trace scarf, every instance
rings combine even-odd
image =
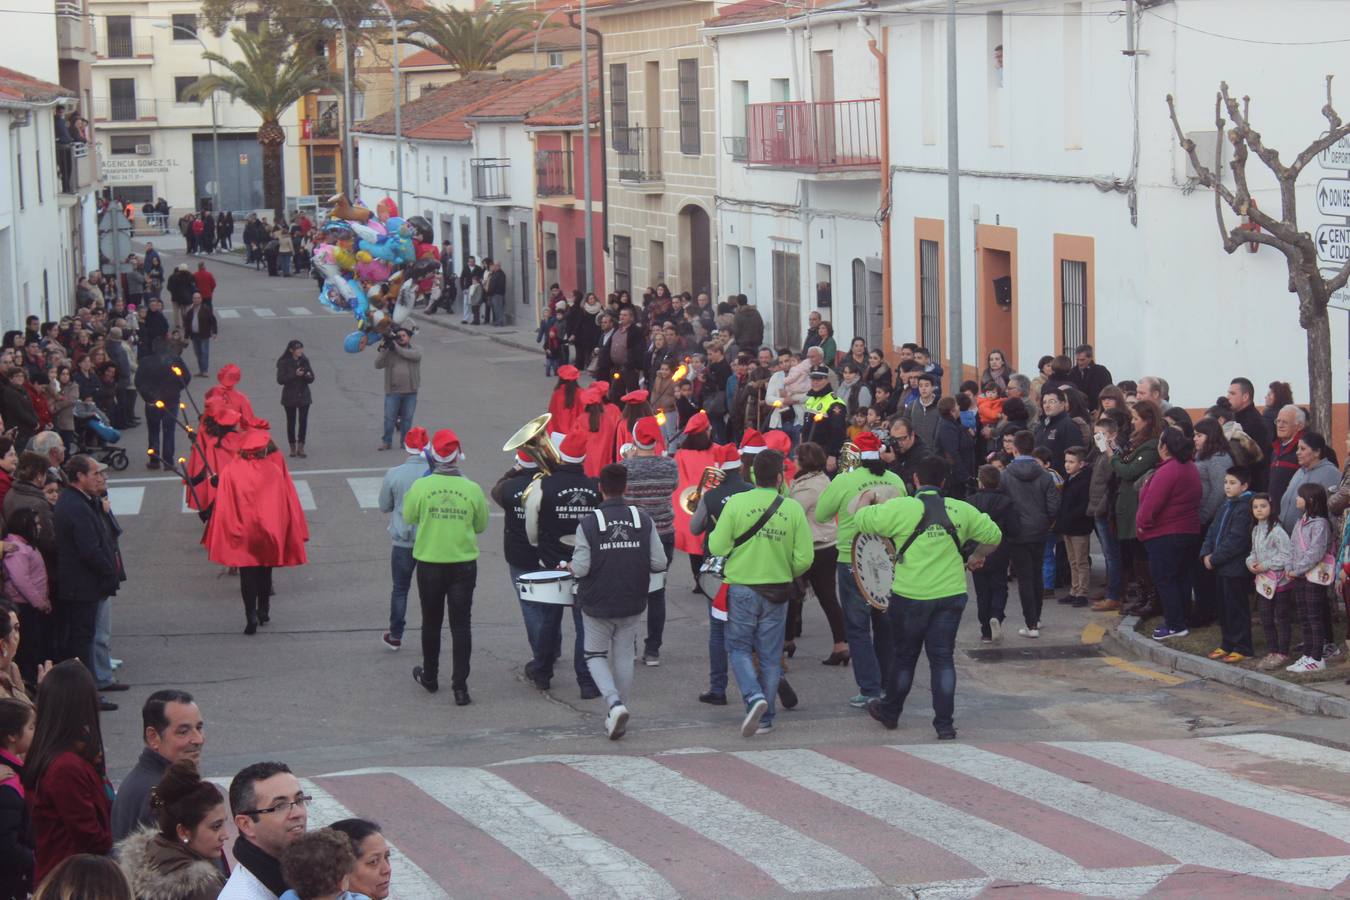
[[[280,862],[259,848],[241,834],[236,840],[234,847],[234,856],[237,862],[246,868],[275,895],[279,896],[288,890],[282,874]]]

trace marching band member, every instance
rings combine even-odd
[[[452,667],[451,685],[455,704],[462,707],[472,702],[467,689],[472,647],[471,632],[471,609],[476,582],[478,554],[477,536],[487,529],[488,511],[484,493],[476,483],[463,476],[458,466],[463,454],[457,434],[448,428],[437,431],[431,440],[432,473],[414,481],[403,498],[403,516],[405,523],[416,527],[413,551],[421,609],[423,665],[413,668],[413,678],[429,692],[437,692],[442,623],[448,608],[452,647]]]
[[[741,477],[742,458],[733,444],[727,444],[714,449],[715,464],[724,472],[723,482],[702,494],[690,521],[691,534],[704,536],[703,555],[711,553],[707,548],[708,537],[716,525],[727,501],[734,495],[752,490],[752,486]],[[726,690],[728,679],[728,659],[725,638],[725,624],[727,617],[727,588],[725,582],[715,597],[708,597],[709,607],[709,690],[699,696],[700,702],[716,705],[726,705]]]
[[[526,529],[523,495],[538,473],[538,465],[524,450],[517,452],[515,463],[494,485],[490,493],[491,498],[505,513],[503,533],[503,550],[513,593],[518,578],[523,574],[539,570],[539,556]],[[554,607],[519,599],[521,611],[532,656],[525,666],[525,675],[538,690],[549,690],[553,664],[560,653],[560,629],[554,628],[550,634],[546,626],[546,614],[553,613]]]
[[[633,430],[633,453],[622,463],[627,471],[626,496],[630,502],[652,518],[664,554],[668,562],[673,559],[675,543],[674,516],[671,496],[678,486],[679,469],[676,462],[662,455],[663,436],[656,417],[648,416],[636,421]],[[647,631],[642,659],[645,666],[658,666],[666,616],[666,591],[663,579],[661,586],[647,594]]]
[[[575,420],[582,412],[581,388],[578,383],[580,372],[577,367],[569,364],[561,366],[558,371],[558,381],[552,393],[547,410],[551,416],[549,421],[550,437],[556,434],[559,441],[570,431]]]
[[[586,418],[579,419],[558,448],[562,464],[541,480],[536,488],[527,494],[525,506],[525,526],[528,539],[535,548],[539,569],[558,569],[571,560],[575,533],[580,523],[601,501],[597,485],[584,466],[593,439]],[[562,606],[550,606],[537,612],[541,620],[537,649],[545,655],[535,661],[533,676],[536,684],[549,681],[553,673],[553,665],[560,653]],[[575,629],[574,668],[582,699],[596,699],[600,693],[584,662],[584,629],[580,609],[573,605],[572,614]],[[596,383],[602,392],[605,388],[602,383]]]
[[[710,421],[706,413],[699,411],[690,417],[683,431],[675,440],[680,444],[673,454],[678,470],[678,485],[671,497],[674,520],[675,548],[689,555],[691,571],[695,579],[694,593],[701,595],[702,591],[697,582],[697,577],[703,558],[704,540],[690,530],[691,512],[682,505],[681,499],[685,492],[691,490],[698,484],[705,469],[717,465],[711,438]]]
[[[838,455],[847,435],[847,405],[830,389],[830,370],[821,365],[810,372],[811,388],[804,402],[806,414],[801,436],[802,441],[811,441],[821,445],[827,453],[827,473],[836,472]]]
[[[904,484],[880,459],[880,441],[872,432],[863,432],[855,441],[862,462],[858,467],[834,478],[821,497],[815,509],[815,521],[822,523],[834,520],[837,526],[837,585],[844,616],[845,632],[853,673],[859,692],[849,702],[852,707],[863,709],[871,699],[880,697],[892,662],[890,635],[886,615],[868,604],[857,587],[852,565],[852,543],[858,531],[849,505],[864,491],[888,491],[887,496],[906,496]]]
[[[587,446],[585,454],[585,473],[594,480],[604,466],[618,460],[616,434],[621,417],[618,408],[606,402],[607,388],[603,382],[596,382],[587,388],[584,397],[584,412],[575,420],[585,431]]]

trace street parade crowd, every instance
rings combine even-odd
[[[936,737],[955,739],[956,632],[973,591],[982,643],[1039,640],[1044,622],[1083,607],[1151,619],[1153,639],[1174,642],[1217,622],[1220,636],[1209,656],[1228,664],[1308,675],[1341,660],[1350,473],[1285,385],[1233,378],[1199,418],[1172,404],[1163,377],[1117,381],[1088,346],[1039,360],[1034,374],[1017,373],[998,349],[954,393],[930,350],[908,342],[893,357],[858,338],[839,348],[830,323],[814,312],[803,347],[768,346],[760,313],[741,295],[720,303],[657,286],[640,297],[552,292],[538,334],[552,386],[539,415],[504,441],[511,465],[489,486],[466,478],[458,433],[416,421],[422,359],[409,323],[380,334],[373,361],[385,381],[385,414],[379,449],[404,451],[384,477],[378,502],[388,518],[392,583],[384,648],[401,651],[413,582],[421,610],[419,687],[440,691],[443,622],[450,628],[449,688],[456,706],[468,705],[479,554],[492,503],[505,512],[502,547],[507,569],[483,581],[517,596],[529,652],[524,674],[537,691],[551,691],[563,657],[563,619],[572,619],[571,669],[582,699],[602,701],[604,736],[621,740],[634,717],[633,669],[662,664],[670,569],[681,552],[708,610],[707,685],[697,702],[728,707],[733,680],[740,698],[736,727],[745,739],[771,733],[800,699],[787,678],[811,595],[829,626],[823,665],[850,668],[855,692],[839,699],[889,729],[898,728],[921,651],[928,657]],[[214,286],[180,266],[171,328],[155,286],[164,268],[149,244],[124,285],[83,278],[78,315],[4,336],[0,392],[4,599],[0,603],[0,898],[388,898],[391,855],[377,823],[351,818],[310,831],[309,797],[285,763],[260,761],[241,770],[224,793],[198,771],[205,745],[204,712],[185,690],[157,690],[142,705],[144,747],[134,769],[113,791],[101,736],[99,710],[116,709],[109,604],[127,575],[105,489],[112,431],[136,426],[135,399],[142,399],[151,465],[180,475],[187,504],[202,516],[207,558],[237,575],[246,636],[271,622],[274,568],[305,565],[308,528],[286,460],[303,457],[313,369],[300,341],[291,341],[277,362],[290,451],[286,455],[239,386],[239,366],[220,366],[198,409],[183,351],[194,346],[198,377],[208,376]],[[457,272],[445,246],[433,306],[493,316],[492,270]],[[1021,620],[1006,629],[1010,585],[1015,581]],[[1092,554],[1102,560],[1105,581],[1093,587]],[[233,826],[232,867],[223,852]]]

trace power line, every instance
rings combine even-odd
[[[1213,32],[1204,29],[1167,18],[1152,10],[1142,10],[1146,14],[1166,23],[1182,29],[1217,39],[1247,44],[1270,46],[1293,47],[1334,45],[1350,43],[1350,37],[1307,41],[1276,41],[1241,37]]]

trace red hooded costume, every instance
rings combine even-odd
[[[588,477],[598,478],[601,470],[618,459],[615,438],[622,417],[617,407],[603,402],[607,392],[605,384],[597,382],[587,389],[585,396],[586,409],[577,417],[576,425],[587,429],[589,440],[584,467]],[[590,409],[597,406],[600,411],[599,421],[595,430],[591,432],[589,424]]]
[[[209,521],[204,541],[211,561],[225,566],[302,566],[307,560],[304,544],[308,534],[307,525],[294,485],[282,469],[262,454],[270,442],[267,432],[261,429],[252,429],[240,438],[240,456],[220,473],[214,511]]]
[[[222,367],[217,374],[218,385],[208,390],[205,396],[205,403],[209,406],[213,403],[238,411],[242,418],[241,428],[245,427],[255,416],[248,396],[236,388],[241,378],[241,371],[237,365],[230,363]]]
[[[216,487],[211,484],[211,476],[218,473],[237,456],[239,435],[236,431],[231,430],[217,436],[208,433],[208,423],[213,426],[211,430],[218,428],[237,428],[240,424],[240,417],[235,410],[225,408],[218,401],[208,404],[206,411],[198,424],[187,459],[186,468],[189,484],[185,486],[185,503],[191,510],[210,510],[215,499]]]
[[[547,410],[551,416],[548,427],[549,433],[564,435],[570,432],[575,421],[581,413],[583,406],[583,392],[577,382],[580,372],[575,366],[565,365],[559,368],[559,377],[562,384],[557,385],[552,394]],[[566,398],[569,386],[573,392],[573,401],[569,405]]]
[[[672,495],[674,518],[675,548],[691,555],[702,555],[704,551],[702,538],[692,534],[690,530],[691,514],[685,511],[679,501],[682,493],[688,488],[698,484],[706,467],[718,465],[715,446],[705,450],[679,449],[674,455],[678,470],[678,484]],[[701,411],[690,418],[685,429],[686,434],[708,432],[710,425],[707,414]]]

